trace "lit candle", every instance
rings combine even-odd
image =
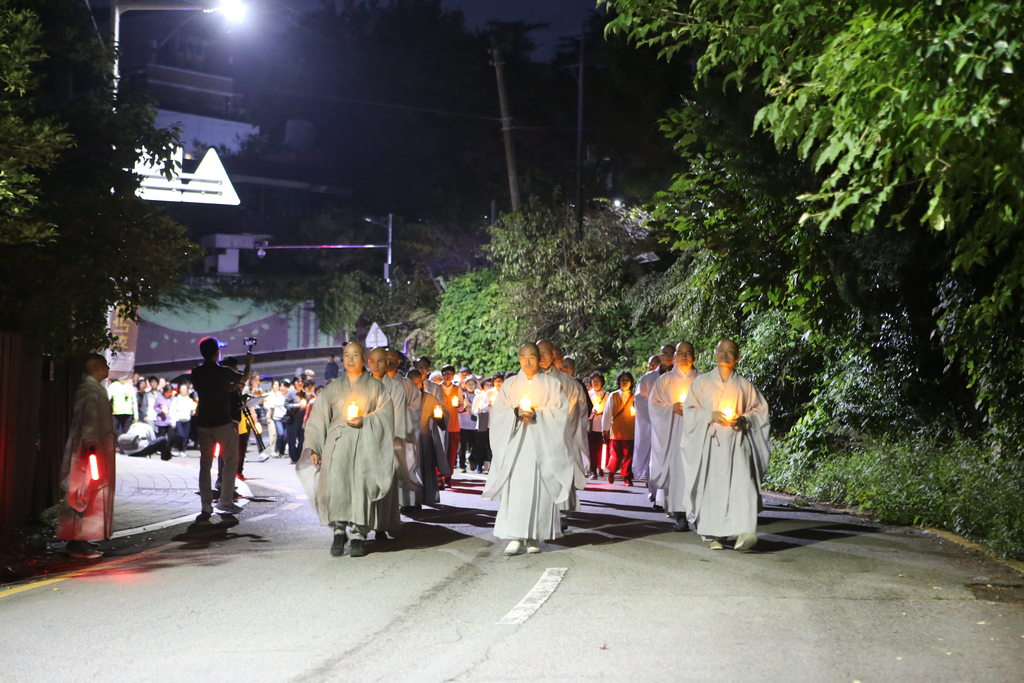
[[[679,399],[679,403],[684,403],[688,392],[684,392],[680,394]]]
[[[442,417],[442,408],[439,406],[435,406],[434,410],[433,411],[433,417],[437,419],[441,419]]]
[[[629,411],[630,416],[634,416],[636,415],[636,411],[635,406],[632,406],[631,404]]]
[[[459,403],[459,400],[457,396],[453,396],[451,399],[451,405],[454,407],[458,407]]]
[[[721,411],[726,420],[732,420],[734,415],[734,408],[726,406],[721,408]]]
[[[603,412],[603,407],[601,403],[595,401],[594,406],[594,411],[599,414]]]
[[[348,420],[352,420],[359,416],[359,410],[358,406],[354,403],[353,403],[348,406],[347,410],[347,414]]]
[[[521,411],[526,412],[530,412],[532,404],[529,398],[524,397],[520,402],[519,406]]]

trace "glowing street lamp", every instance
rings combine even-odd
[[[214,5],[208,4],[199,4],[185,0],[181,2],[146,2],[142,0],[111,0],[112,44],[118,48],[120,44],[120,25],[121,15],[126,12],[136,10],[199,11],[206,13],[218,12],[224,15],[227,20],[238,23],[244,20],[247,8],[242,0],[222,0]],[[119,78],[119,55],[114,60],[113,71],[115,86]]]

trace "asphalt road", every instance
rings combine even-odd
[[[112,542],[113,551],[90,570],[0,592],[0,682],[55,681],[303,681],[795,681],[822,682],[931,681],[1024,681],[1024,606],[990,600],[1024,581],[1021,573],[916,529],[879,527],[854,516],[794,507],[787,498],[771,496],[760,520],[761,543],[754,552],[711,551],[695,533],[674,533],[665,515],[651,511],[645,489],[600,485],[583,493],[584,511],[576,516],[569,535],[537,555],[503,556],[504,543],[490,535],[496,505],[480,499],[482,480],[465,478],[443,496],[444,506],[407,521],[397,540],[367,543],[367,558],[330,557],[331,531],[320,527],[285,460],[246,464],[257,499],[248,504],[238,526],[197,533],[181,526]]]

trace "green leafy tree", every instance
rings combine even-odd
[[[178,277],[200,250],[185,238],[183,229],[135,194],[140,180],[132,171],[141,147],[154,153],[165,170],[175,133],[154,129],[155,112],[146,99],[124,87],[115,95],[111,78],[113,51],[100,40],[86,6],[72,0],[4,0],[0,14],[7,29],[17,26],[27,29],[13,37],[18,50],[1,50],[4,82],[17,85],[5,95],[5,105],[15,118],[5,115],[3,125],[34,132],[35,160],[14,162],[19,186],[2,186],[20,193],[13,202],[3,197],[4,268],[0,272],[0,318],[4,329],[26,333],[47,353],[60,354],[108,347],[107,312],[113,306],[133,318],[140,306],[158,305],[160,296],[178,286]]]
[[[495,270],[481,270],[464,274],[450,281],[445,292],[440,298],[437,313],[432,325],[433,343],[430,352],[441,362],[470,367],[475,373],[489,373],[514,369],[517,365],[516,350],[522,342],[519,332],[519,322],[504,296]]]

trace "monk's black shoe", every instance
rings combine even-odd
[[[352,539],[350,546],[350,557],[362,557],[366,555],[366,551],[363,546],[363,541],[360,539]]]
[[[682,518],[676,520],[673,530],[676,532],[686,532],[690,530],[689,524],[686,518],[682,516]]]
[[[347,541],[347,535],[344,533],[334,534],[334,538],[331,547],[330,552],[333,557],[338,557],[343,555],[345,546]]]

